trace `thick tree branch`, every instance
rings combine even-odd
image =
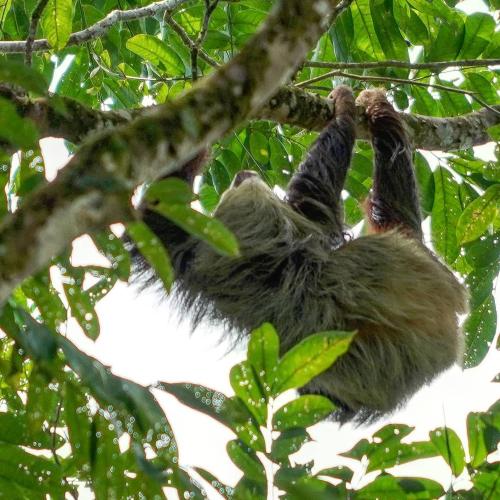
[[[86,232],[105,227],[113,222],[129,220],[131,216],[127,202],[135,187],[142,182],[173,171],[180,162],[198,151],[203,145],[212,143],[249,117],[252,110],[261,107],[294,72],[310,48],[318,39],[326,27],[326,21],[337,5],[339,0],[280,0],[257,33],[231,62],[197,84],[193,89],[174,101],[151,110],[129,124],[100,134],[85,144],[53,182],[37,191],[27,198],[20,209],[6,218],[0,228],[0,303],[4,302],[17,284],[44,266],[76,237]]]
[[[119,22],[125,22],[153,16],[178,7],[189,0],[163,0],[140,8],[127,10],[114,10],[101,20],[86,29],[73,33],[69,39],[67,45],[79,45],[101,37],[105,35],[107,31]],[[27,52],[28,41],[0,41],[0,53],[23,53]],[[40,39],[32,41],[30,52],[45,51],[50,50],[50,45],[46,39]]]
[[[20,115],[31,118],[36,124],[42,137],[60,137],[77,144],[93,133],[125,124],[142,115],[151,113],[154,108],[146,108],[131,110],[109,111],[93,110],[80,103],[69,98],[56,97],[57,102],[53,104],[51,99],[42,98],[31,101],[25,97],[16,95],[8,89],[0,89],[0,96],[8,98],[15,104]],[[449,151],[480,145],[491,141],[486,129],[500,123],[500,106],[494,106],[496,113],[486,108],[460,117],[437,118],[400,113],[408,127],[415,147],[419,149]],[[251,118],[266,119],[283,124],[293,125],[309,130],[321,131],[334,116],[329,101],[300,89],[289,87],[282,87],[261,109],[253,113]],[[368,139],[368,133],[361,116],[358,116],[357,138]]]

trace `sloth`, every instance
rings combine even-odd
[[[355,103],[350,87],[339,86],[329,96],[334,102],[335,116],[322,132],[291,179],[284,199],[280,199],[254,172],[242,171],[236,175],[230,188],[222,196],[214,214],[238,237],[241,255],[237,258],[220,255],[205,243],[191,236],[147,206],[142,207],[142,219],[154,232],[169,251],[176,274],[173,294],[182,313],[191,316],[194,328],[204,319],[224,325],[224,331],[238,339],[265,322],[273,323],[280,335],[281,347],[284,352],[313,332],[330,330],[357,331],[350,347],[331,367],[302,388],[301,393],[325,395],[337,405],[332,418],[340,422],[366,422],[375,420],[399,407],[422,386],[462,357],[463,343],[458,316],[466,312],[466,292],[455,277],[423,244],[419,198],[412,162],[412,149],[402,121],[380,89],[363,90]],[[355,143],[355,104],[362,108],[370,131],[374,155],[373,189],[365,205],[368,232],[355,239],[349,237],[343,220],[342,191]],[[135,275],[148,285],[160,282],[137,250],[132,248]],[[202,153],[186,163],[175,175],[191,183],[202,169],[206,154]]]

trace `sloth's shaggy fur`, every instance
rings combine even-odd
[[[252,178],[225,193],[215,214],[238,237],[242,256],[236,259],[221,256],[204,243],[187,236],[179,229],[152,211],[146,210],[144,220],[152,227],[169,249],[177,274],[174,295],[183,312],[190,315],[195,326],[203,319],[222,323],[228,331],[245,334],[266,321],[271,322],[280,334],[283,351],[288,349],[309,334],[332,329],[358,330],[350,349],[327,371],[311,382],[303,392],[324,394],[339,405],[334,417],[341,421],[353,420],[361,421],[372,420],[395,409],[424,384],[462,357],[462,341],[456,316],[466,311],[466,296],[463,288],[452,274],[419,240],[395,229],[346,241],[341,231],[333,232],[325,231],[324,220],[318,223],[289,201],[280,200],[260,179]],[[136,270],[152,273],[135,251]],[[318,163],[318,158],[313,148],[308,160]],[[335,140],[350,143],[345,135]]]

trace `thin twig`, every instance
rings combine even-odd
[[[196,42],[192,40],[185,30],[172,18],[171,14],[167,11],[164,16],[165,21],[179,36],[185,45],[192,51],[197,49],[199,57],[210,65],[214,67],[218,67],[219,63],[214,59],[208,55],[205,51],[198,47],[197,48]]]
[[[332,69],[381,69],[393,67],[398,68],[412,69],[416,70],[427,69],[436,70],[449,67],[462,67],[466,66],[477,67],[482,67],[500,65],[500,59],[463,59],[465,60],[442,61],[419,63],[412,63],[407,61],[391,60],[364,62],[332,62],[306,61],[303,66],[306,67]]]
[[[201,29],[195,42],[195,46],[191,50],[191,59],[192,77],[193,81],[196,81],[198,77],[198,73],[197,62],[199,52],[205,39],[208,32],[208,28],[211,16],[218,4],[219,0],[215,0],[211,3],[210,0],[205,0],[205,11]]]
[[[26,47],[25,56],[25,63],[27,66],[31,66],[32,60],[32,50],[39,22],[44,9],[49,1],[47,0],[40,0],[36,6],[32,14],[27,38],[25,43]]]

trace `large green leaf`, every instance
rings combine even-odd
[[[273,416],[273,429],[279,431],[285,431],[293,428],[302,427],[309,427],[319,422],[331,414],[335,410],[335,405],[328,399],[322,396],[316,395],[304,395],[279,408]]]
[[[270,392],[272,380],[274,379],[276,369],[278,364],[279,348],[279,338],[277,332],[271,324],[265,323],[259,328],[253,331],[251,334],[248,346],[248,361],[253,367],[257,375],[262,382],[266,393]]]
[[[454,476],[457,477],[461,474],[466,464],[465,453],[461,441],[456,432],[451,429],[443,427],[435,430],[430,433],[431,440],[450,467]]]
[[[33,121],[18,115],[15,105],[3,97],[0,97],[0,138],[5,140],[9,143],[22,149],[34,148],[38,139],[38,132]]]
[[[127,232],[134,241],[139,251],[153,268],[162,281],[164,286],[167,291],[170,289],[175,277],[171,262],[167,252],[161,241],[159,239],[146,224],[140,222],[132,223],[127,226]]]
[[[465,25],[465,35],[462,47],[459,56],[460,59],[466,59],[478,57],[489,44],[495,30],[495,21],[491,15],[479,12],[475,12],[466,16]]]
[[[484,194],[470,203],[465,209],[461,215],[457,223],[457,239],[459,244],[467,243],[475,240],[483,234],[492,224],[500,209],[500,184],[489,187]]]
[[[294,388],[302,387],[315,377],[330,367],[336,359],[347,351],[354,333],[350,332],[333,331],[314,334],[307,337],[285,354],[278,364],[272,390],[275,395],[286,390]]]
[[[152,208],[156,211],[171,220],[189,233],[208,243],[221,254],[235,257],[239,255],[239,248],[237,240],[233,234],[221,222],[214,218],[208,217],[198,212],[187,205],[179,204],[174,204],[160,203]]]
[[[155,65],[162,64],[169,74],[176,75],[183,74],[185,69],[184,64],[178,54],[170,47],[165,42],[154,36],[145,34],[139,34],[127,40],[126,45],[127,49],[133,52],[139,56]]]
[[[432,240],[434,247],[441,256],[445,259],[447,263],[452,264],[458,256],[459,252],[456,236],[456,228],[461,212],[460,201],[458,191],[458,186],[449,171],[442,167],[438,167],[434,172],[435,192],[435,196],[432,211],[431,230]]]
[[[50,44],[54,49],[59,50],[65,47],[72,32],[73,8],[73,0],[50,0],[44,10],[42,18],[42,27],[45,35]]]

